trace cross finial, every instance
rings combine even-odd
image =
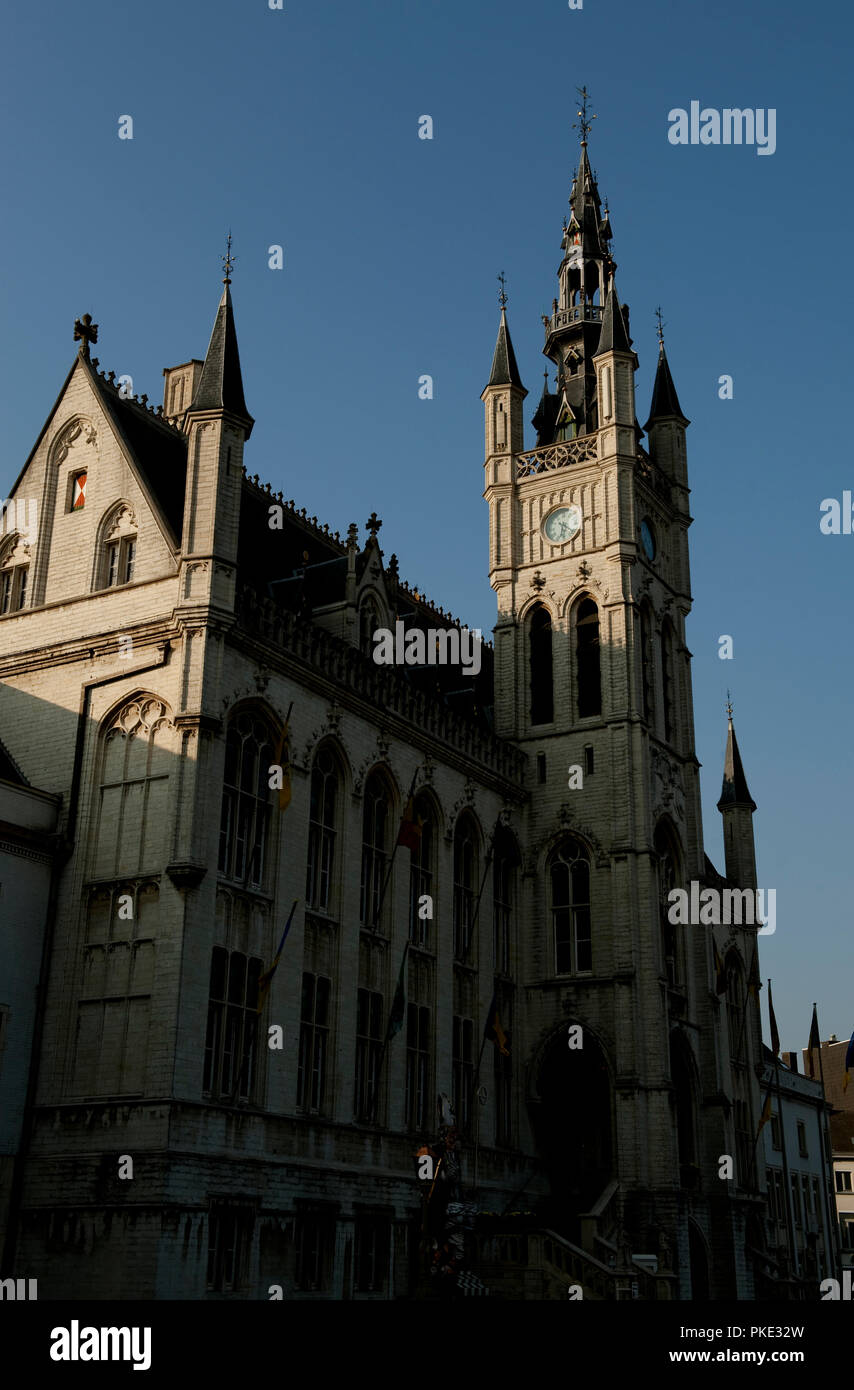
[[[376,512],[374,510],[366,524],[368,530],[372,539],[376,539],[377,533],[382,525],[382,521],[377,516]]]
[[[98,339],[98,325],[92,322],[91,314],[87,313],[75,320],[74,329],[74,342],[81,341],[79,352],[82,357],[89,361],[89,353],[90,343],[96,343]]]
[[[228,286],[231,282],[231,270],[236,261],[236,257],[232,256],[231,251],[232,236],[230,229],[227,238],[227,252],[225,256],[221,258],[225,272],[223,283]]]
[[[731,700],[731,693],[729,689],[727,691],[727,706],[726,706],[728,718],[731,722],[733,713],[733,708]]]
[[[664,338],[663,331],[665,324],[665,322],[662,317],[661,306],[658,306],[655,312],[655,316],[657,320],[658,326],[657,330],[659,346],[663,349],[664,343]]]
[[[585,86],[577,90],[580,100],[580,108],[577,113],[579,121],[573,124],[573,129],[579,129],[581,133],[581,144],[586,148],[588,135],[593,120],[597,118],[595,112],[588,119],[587,104],[590,99],[590,95]]]
[[[504,309],[508,301],[505,287],[506,283],[505,275],[502,269],[497,278],[501,286],[499,294],[499,303],[502,309]]]

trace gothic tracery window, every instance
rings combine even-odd
[[[324,746],[318,750],[313,762],[311,780],[308,855],[306,878],[306,904],[317,911],[330,912],[333,905],[338,791],[340,779],[338,763],[330,747]]]
[[[454,911],[453,928],[454,954],[457,959],[467,960],[471,949],[475,907],[479,887],[478,838],[476,827],[471,816],[464,814],[458,820],[454,836],[453,870],[454,876]]]
[[[96,558],[96,588],[102,589],[120,586],[132,582],[135,573],[137,553],[137,523],[129,505],[123,503],[113,507],[102,522],[99,531],[99,552]]]
[[[592,951],[590,865],[588,850],[578,841],[568,838],[550,856],[548,866],[555,974],[573,974],[592,971]]]
[[[379,920],[383,887],[387,866],[390,811],[390,799],[386,783],[380,773],[373,772],[367,782],[364,795],[360,903],[360,920],[365,926],[376,927],[380,925]]]
[[[269,769],[276,761],[273,740],[266,722],[254,712],[241,711],[231,720],[227,734],[220,826],[218,864],[220,874],[246,887],[259,888],[265,883],[266,854],[271,802],[269,783]]]

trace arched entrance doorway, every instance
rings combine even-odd
[[[612,1089],[609,1070],[603,1050],[588,1029],[583,1031],[583,1047],[572,1050],[568,1045],[568,1031],[562,1031],[547,1048],[537,1076],[537,1099],[531,1107],[532,1121],[542,1169],[548,1181],[550,1193],[544,1214],[552,1228],[575,1242],[580,1237],[579,1215],[590,1210],[613,1175]]]

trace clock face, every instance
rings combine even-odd
[[[651,522],[646,518],[641,521],[640,531],[642,544],[645,554],[650,561],[654,560],[657,552],[656,547],[655,534]]]
[[[545,538],[552,544],[561,544],[571,541],[581,529],[582,517],[581,509],[575,505],[559,507],[550,512],[542,524],[542,531]]]

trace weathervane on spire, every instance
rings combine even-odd
[[[728,719],[731,720],[733,713],[733,708],[731,700],[731,693],[729,689],[727,691],[727,707],[726,705]]]
[[[587,104],[591,94],[587,91],[586,85],[580,89],[576,89],[581,100],[581,109],[576,113],[580,119],[577,124],[573,122],[573,129],[579,129],[581,133],[581,144],[586,147],[587,143],[587,137],[591,127],[592,121],[597,118],[595,112],[588,120],[587,108]]]
[[[498,274],[497,278],[501,286],[499,294],[499,303],[503,311],[506,306],[508,299],[505,288],[506,282],[505,275],[503,271]]]
[[[227,240],[227,255],[221,258],[225,272],[223,283],[228,286],[231,282],[231,270],[237,258],[232,256],[231,251],[232,236],[229,229]]]
[[[657,332],[659,345],[660,349],[663,349],[664,341],[663,329],[665,325],[665,322],[662,317],[662,313],[660,305],[655,309],[655,316],[657,320],[658,326]]]

